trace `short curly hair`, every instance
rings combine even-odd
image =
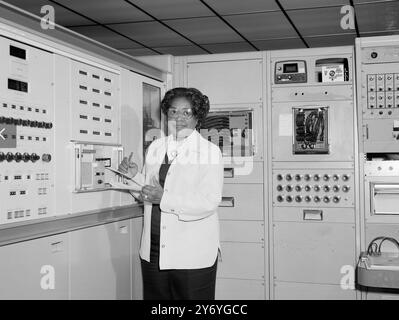
[[[161,102],[161,108],[162,112],[166,115],[171,105],[173,100],[179,98],[186,98],[190,103],[193,114],[197,121],[197,128],[199,128],[205,119],[210,109],[210,105],[208,97],[200,92],[198,89],[194,88],[177,87],[167,91],[164,97]]]

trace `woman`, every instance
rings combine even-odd
[[[223,160],[219,148],[202,137],[196,130],[209,113],[209,99],[198,90],[193,88],[176,88],[168,91],[161,103],[161,110],[167,116],[169,136],[154,141],[148,148],[144,166],[141,174],[137,173],[138,167],[130,159],[124,158],[118,169],[146,186],[142,188],[140,197],[144,202],[144,224],[140,250],[144,289],[144,299],[214,299],[216,278],[217,258],[219,247],[219,223],[216,211],[221,199],[223,183]]]

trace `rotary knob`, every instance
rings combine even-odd
[[[325,196],[323,199],[323,200],[325,203],[329,203],[330,201],[330,197],[329,196]]]
[[[287,174],[285,178],[286,178],[287,181],[291,181],[292,179],[292,178],[291,174]]]
[[[277,175],[277,180],[279,181],[283,180],[283,176],[280,174]]]
[[[344,181],[348,181],[349,179],[349,175],[345,174],[342,176],[342,180]]]
[[[283,196],[279,195],[278,197],[277,195],[277,201],[279,202],[283,202],[284,200]]]
[[[305,174],[304,178],[307,182],[308,181],[311,179],[311,175],[309,174]]]
[[[330,177],[330,175],[329,174],[325,174],[323,177],[324,182],[325,181],[329,181]]]
[[[305,199],[306,202],[311,202],[311,197],[310,196],[306,196]]]
[[[22,159],[22,154],[18,152],[16,153],[15,154],[15,160],[16,162],[20,162]]]
[[[300,174],[296,174],[295,176],[295,180],[297,181],[301,181],[302,176]]]
[[[10,117],[8,118],[6,118],[5,121],[6,124],[12,124],[14,120],[14,118]]]
[[[4,161],[6,157],[4,153],[2,152],[0,152],[0,162]]]
[[[315,174],[314,177],[314,181],[319,181],[320,180],[320,176],[317,174]]]
[[[40,156],[35,153],[32,153],[31,156],[31,161],[34,162],[38,161],[40,158]]]
[[[292,196],[288,195],[286,198],[287,202],[292,202],[293,200]]]
[[[43,154],[42,157],[42,161],[45,162],[50,162],[51,160],[51,155],[49,154]]]
[[[295,197],[295,201],[298,202],[302,202],[302,196],[298,195]]]
[[[334,204],[335,203],[339,203],[340,201],[340,197],[338,196],[334,196],[333,199]]]
[[[334,185],[333,188],[334,193],[335,192],[339,192],[340,189],[339,185]]]
[[[309,192],[311,189],[312,188],[308,185],[307,185],[304,187],[305,191]]]
[[[277,189],[276,187],[277,191],[281,191],[279,192],[283,191],[283,186],[281,185],[277,185]]]
[[[291,192],[293,188],[292,187],[291,185],[287,185],[286,187],[286,191],[289,192]]]
[[[10,162],[14,160],[14,155],[10,152],[8,152],[5,157],[8,162]]]
[[[315,184],[314,189],[317,193],[318,192],[320,191],[320,186],[316,185]]]
[[[325,192],[329,192],[330,190],[330,186],[326,185],[323,187],[323,189]]]
[[[317,203],[321,201],[319,200],[321,200],[319,196],[315,196],[314,199],[314,201]]]
[[[25,152],[22,156],[22,160],[25,162],[28,162],[30,159],[31,158],[29,154]]]
[[[333,180],[336,181],[340,180],[339,179],[339,175],[338,174],[334,174],[333,176]]]
[[[54,126],[53,125],[50,121],[49,123],[45,123],[45,127],[46,129],[50,129]]]
[[[296,185],[295,188],[296,191],[299,192],[303,189],[302,188],[300,185]]]
[[[348,192],[350,189],[350,187],[348,186],[343,186],[342,189],[343,192]]]

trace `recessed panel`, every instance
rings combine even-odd
[[[279,10],[279,8],[275,1],[255,0],[248,1],[236,0],[207,0],[208,5],[209,5],[221,15],[235,14],[248,13],[269,11],[275,11]]]
[[[185,18],[194,17],[209,16],[214,15],[207,7],[197,0],[161,0],[163,1],[155,0],[129,0],[133,3],[157,18],[162,20],[165,19],[170,19]]]
[[[77,0],[58,0],[58,2],[66,7],[76,11],[97,21],[104,24],[111,23],[131,22],[153,20],[150,17],[125,1],[121,0],[83,0],[85,1]]]
[[[356,14],[358,25],[360,32],[373,32],[378,31],[399,30],[399,1],[389,2],[360,5],[356,6]]]
[[[102,43],[117,49],[124,48],[137,48],[141,45],[135,42],[124,37],[101,26],[86,26],[84,27],[71,27],[70,29],[85,36]]]
[[[201,44],[205,43],[207,44],[225,42],[235,42],[242,41],[242,37],[241,37],[229,27],[221,20],[218,18],[209,17],[211,18],[205,18],[185,19],[166,21],[167,24],[178,31],[186,36],[195,42]]]
[[[260,40],[287,37],[296,37],[297,34],[282,12],[268,12],[266,13],[239,15],[225,17],[226,20],[242,34],[250,40]]]
[[[112,29],[113,29],[146,45],[159,47],[162,46],[171,46],[190,45],[191,43],[183,37],[158,22],[144,22],[140,23],[136,23],[124,24],[112,25]]]

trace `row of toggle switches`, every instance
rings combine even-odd
[[[24,162],[29,162],[27,161],[35,162],[39,160],[41,158],[43,162],[50,162],[51,160],[51,155],[49,154],[43,154],[42,157],[41,157],[35,153],[30,154],[25,152],[26,153],[20,154],[22,153],[17,152],[14,154],[10,152],[9,151],[6,155],[2,152],[0,152],[0,162],[2,162],[5,160],[8,162],[16,161],[17,162],[23,161]]]
[[[26,120],[19,118],[18,119],[11,117],[6,117],[2,116],[1,118],[0,116],[0,124],[20,125],[27,127],[51,129],[54,125],[50,122],[39,121],[33,120]]]

